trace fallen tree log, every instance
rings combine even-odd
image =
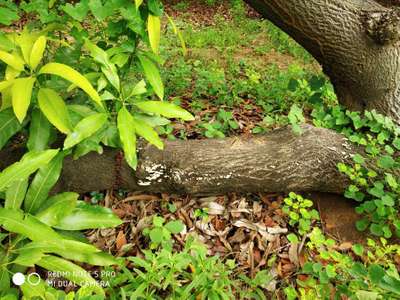
[[[337,163],[351,161],[351,156],[359,151],[345,137],[333,131],[308,125],[303,125],[303,134],[298,136],[293,133],[290,127],[275,130],[264,135],[249,137],[236,137],[224,139],[191,140],[187,141],[165,141],[165,150],[159,150],[150,145],[143,145],[138,154],[139,164],[136,172],[129,168],[118,150],[106,149],[102,155],[91,153],[77,160],[68,157],[65,161],[61,177],[56,187],[56,191],[67,191],[86,192],[119,187],[134,190],[201,195],[221,194],[232,192],[270,192],[293,191],[313,191],[342,193],[348,184],[347,179],[337,171]],[[18,160],[23,151],[5,150],[0,153],[0,169]]]

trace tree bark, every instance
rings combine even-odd
[[[338,162],[351,162],[351,156],[359,151],[354,145],[341,135],[331,130],[304,125],[302,135],[294,135],[290,127],[275,130],[267,134],[249,138],[241,137],[232,138],[165,142],[165,150],[159,150],[150,145],[143,145],[138,154],[139,160],[138,170],[134,172],[124,161],[117,150],[106,149],[102,155],[91,153],[77,160],[72,160],[69,156],[65,161],[61,177],[54,191],[75,191],[80,193],[119,187],[134,190],[201,195],[213,195],[234,192],[262,192],[313,191],[342,193],[348,184],[346,177],[338,172],[337,167]],[[20,159],[23,151],[6,150],[0,153],[0,170]]]
[[[260,13],[291,36],[315,57],[322,66],[324,71],[330,78],[335,88],[340,102],[352,110],[375,110],[391,117],[400,125],[400,12],[398,0],[304,0],[245,0]]]

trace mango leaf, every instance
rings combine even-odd
[[[158,148],[162,150],[164,147],[164,145],[157,132],[150,126],[144,121],[143,121],[139,119],[133,118],[133,122],[135,130],[136,133]]]
[[[40,36],[35,42],[33,45],[30,56],[30,68],[31,66],[32,70],[35,70],[41,61],[43,57],[44,52],[46,47],[47,40],[45,36]]]
[[[4,81],[0,82],[0,91],[2,91],[6,89],[12,85],[13,83],[13,81],[11,80],[6,80],[8,81]]]
[[[43,254],[53,253],[63,257],[67,259],[88,263],[92,265],[105,266],[116,264],[116,259],[112,256],[108,254],[102,252],[92,245],[72,240],[63,240],[58,243],[48,243],[44,241],[40,242],[31,242],[25,245],[18,250],[25,252],[33,251],[36,252],[45,253]]]
[[[14,49],[15,47],[15,45],[12,40],[9,39],[5,33],[1,32],[0,33],[0,50],[3,50],[8,52]],[[1,15],[1,11],[0,14]],[[0,22],[1,24],[1,20]],[[1,16],[0,17],[1,19]]]
[[[49,121],[61,132],[67,134],[71,132],[72,128],[66,104],[56,91],[46,88],[41,88],[38,93],[38,100],[39,106],[41,110]]]
[[[136,84],[130,92],[128,98],[146,93],[147,92],[146,85],[145,81],[143,80],[142,80]]]
[[[167,14],[165,14],[169,22],[170,23],[175,34],[176,35],[177,35],[180,41],[181,45],[182,52],[185,57],[187,54],[187,49],[185,41],[181,32],[176,25],[173,19]]]
[[[0,50],[0,60],[2,61],[13,68],[14,69],[19,71],[23,71],[24,69],[24,63],[22,59],[18,56],[17,55],[8,53],[4,51]]]
[[[34,217],[29,215],[25,215],[20,211],[2,208],[0,208],[0,223],[6,230],[11,232],[20,234],[27,237],[33,241],[59,242],[61,238],[53,229],[38,220]]]
[[[85,41],[85,46],[90,52],[95,61],[99,62],[102,66],[101,69],[103,73],[106,77],[109,82],[119,91],[120,89],[120,80],[115,65],[110,61],[107,53],[102,49],[88,40]]]
[[[138,57],[141,64],[143,68],[145,76],[154,90],[154,91],[158,97],[162,100],[163,100],[164,96],[164,86],[158,69],[154,63],[148,58],[144,56],[140,55]]]
[[[136,137],[135,128],[133,122],[133,117],[124,106],[118,111],[117,123],[120,139],[126,160],[129,165],[134,169],[136,169],[137,165],[136,142]]]
[[[68,149],[74,146],[79,143],[83,140],[89,137],[99,130],[107,121],[107,115],[102,113],[98,113],[89,116],[80,121],[75,127],[72,133],[68,135],[64,142],[64,149]]]
[[[14,209],[18,209],[20,208],[23,201],[24,200],[28,185],[28,179],[21,179],[23,180],[18,180],[11,184],[11,186],[7,189],[6,194],[6,198],[4,206],[5,208]]]
[[[177,118],[181,119],[185,121],[189,121],[194,120],[194,116],[184,109],[174,104],[166,102],[156,101],[146,101],[142,102],[135,103],[135,104],[138,108],[147,113],[153,113],[158,114],[164,116],[168,118]]]
[[[25,61],[25,63],[29,64],[32,50],[34,44],[39,35],[38,33],[29,32],[27,27],[28,26],[24,27],[23,31],[15,37],[15,40],[17,44],[21,49],[22,54]]]
[[[80,201],[72,213],[69,214],[59,220],[58,224],[53,227],[64,230],[81,230],[99,228],[105,228],[114,227],[119,225],[123,222],[116,216],[115,216],[111,210],[107,208],[99,206],[93,206]]]
[[[48,292],[49,288],[47,284],[44,280],[42,280],[36,276],[32,276],[29,280],[25,280],[25,281],[20,287],[21,291],[23,295],[23,299],[43,299],[43,295],[49,295],[50,293]],[[46,292],[47,289],[47,294]]]
[[[44,115],[39,109],[35,108],[32,113],[30,125],[29,130],[29,136],[28,140],[27,145],[28,150],[31,151],[35,150],[40,151],[47,149],[51,134],[51,125],[48,121]]]
[[[157,54],[159,53],[160,34],[161,26],[160,17],[149,14],[148,17],[147,22],[147,26],[149,37],[150,45],[153,52]]]
[[[12,104],[14,112],[16,116],[20,123],[24,120],[28,110],[31,100],[33,86],[37,78],[31,77],[26,78],[21,78],[15,79],[12,88]]]
[[[103,107],[100,97],[96,91],[87,79],[81,74],[72,68],[64,64],[56,63],[48,63],[40,69],[39,74],[50,74],[59,76],[69,81],[79,87],[89,95],[93,101],[101,107]]]
[[[45,254],[41,251],[37,249],[24,249],[19,251],[19,254],[13,262],[15,264],[16,264],[29,267],[33,267]]]
[[[3,170],[0,174],[0,191],[3,191],[10,186],[14,182],[17,180],[21,180],[26,179],[39,168],[49,163],[57,154],[59,150],[57,149],[50,149],[52,150],[38,151],[31,151],[25,154],[20,161],[15,163]]]
[[[79,194],[70,192],[66,192],[54,196],[48,199],[47,199],[46,203],[48,207],[40,211],[36,216],[40,221],[50,226],[53,226],[57,224],[61,218],[69,214],[73,211],[76,206]]]
[[[58,180],[61,173],[62,165],[65,153],[60,152],[46,165],[41,167],[35,176],[27,192],[26,197],[24,203],[24,211],[33,214],[37,212],[42,205],[46,200],[51,189]]]
[[[135,3],[137,10],[143,2],[143,0],[135,0]]]
[[[71,262],[58,257],[48,255],[43,258],[36,264],[50,271],[62,273],[65,278],[81,286],[90,287],[100,295],[104,295],[104,292],[95,279],[93,279],[87,271],[79,266]]]
[[[11,108],[8,108],[0,112],[0,149],[2,149],[9,139],[22,129],[22,127],[18,120],[15,116]]]

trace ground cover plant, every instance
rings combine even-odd
[[[400,196],[399,173],[400,129],[393,120],[373,110],[361,113],[348,110],[339,104],[331,84],[311,55],[280,30],[239,1],[113,1],[0,1],[0,87],[1,97],[0,120],[0,147],[26,151],[19,161],[3,169],[0,174],[0,299],[189,299],[400,299],[400,248],[396,242],[400,235],[399,202]],[[138,167],[137,151],[141,149],[144,140],[160,149],[164,149],[165,140],[221,139],[234,136],[258,136],[289,125],[295,137],[303,134],[305,124],[335,130],[363,150],[335,167],[349,180],[344,195],[353,204],[359,217],[354,226],[365,234],[360,241],[344,241],[329,232],[313,194],[287,193],[230,194],[214,197],[186,196],[164,193],[149,194],[118,189],[80,194],[57,190],[64,160],[77,159],[93,152],[102,153],[109,148],[120,149],[132,172]],[[20,285],[15,284],[13,277],[15,273],[38,274]]]

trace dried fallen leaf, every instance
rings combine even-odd
[[[121,229],[118,234],[116,238],[116,248],[118,251],[121,250],[122,247],[127,244],[127,241],[124,233]]]

